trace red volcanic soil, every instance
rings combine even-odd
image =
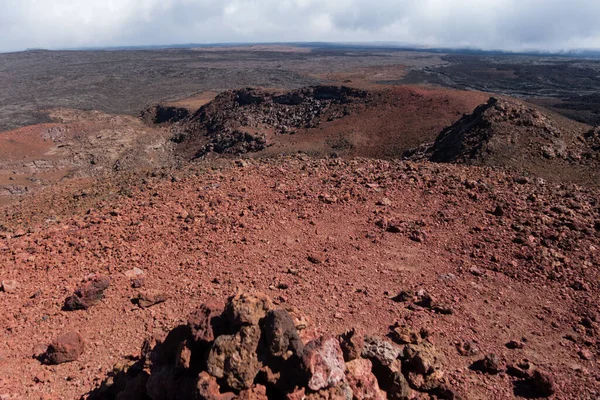
[[[269,160],[200,164],[138,180],[123,197],[60,220],[28,225],[25,221],[48,214],[49,204],[32,201],[8,210],[0,236],[0,281],[16,280],[17,288],[0,294],[0,395],[3,399],[78,398],[99,385],[115,365],[139,354],[144,338],[159,337],[186,320],[189,313],[209,298],[221,300],[241,290],[265,292],[281,306],[294,306],[311,318],[320,332],[340,333],[353,326],[383,336],[395,322],[427,330],[433,343],[444,355],[444,381],[467,399],[506,399],[525,394],[518,379],[504,372],[492,376],[468,368],[489,353],[497,354],[502,370],[525,359],[555,380],[556,399],[597,398],[600,393],[600,371],[597,365],[599,324],[598,283],[600,208],[597,191],[571,186],[559,186],[478,167],[364,160],[314,160],[307,157],[288,157]],[[45,366],[32,357],[57,337],[71,330],[81,333],[86,348],[76,361],[56,366]],[[61,311],[64,302],[89,274],[103,274],[111,279],[103,299],[87,310]],[[156,290],[166,294],[169,300],[144,310],[131,302],[143,290]],[[395,297],[402,291],[414,293],[423,290],[438,308],[415,304],[410,295],[402,301]],[[136,267],[145,272],[145,289],[133,289],[126,273]],[[467,342],[480,350],[477,355],[461,356],[456,348]],[[66,209],[78,199],[56,197],[51,206]],[[525,343],[523,348],[508,348],[506,344],[514,340]]]
[[[375,98],[372,104],[353,108],[351,114],[343,118],[324,122],[319,127],[312,129],[301,129],[294,135],[280,135],[273,139],[273,146],[263,153],[269,155],[284,153],[290,154],[299,150],[312,154],[329,154],[334,153],[346,156],[358,156],[382,158],[398,158],[407,150],[435,139],[442,129],[452,124],[479,105],[486,102],[489,96],[483,93],[413,86],[400,86],[389,89],[370,89]]]

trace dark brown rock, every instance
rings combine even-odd
[[[471,367],[471,369],[485,373],[492,374],[497,374],[503,370],[500,364],[500,361],[497,355],[493,354],[489,354],[482,359],[474,363]]]
[[[348,362],[356,359],[361,357],[364,345],[364,337],[361,332],[354,328],[353,328],[340,335],[338,338],[341,348],[343,352],[345,361]]]
[[[480,351],[479,348],[474,342],[465,340],[458,343],[456,345],[457,352],[462,356],[469,357],[471,357],[479,354]]]
[[[207,362],[207,370],[211,375],[223,380],[231,389],[238,390],[243,390],[251,387],[255,378],[262,367],[257,354],[261,336],[261,331],[259,327],[255,325],[249,326],[242,326],[237,334],[233,335],[222,335],[216,338],[210,351]]]
[[[105,276],[95,276],[83,284],[80,288],[76,290],[74,294],[66,299],[62,310],[68,311],[84,310],[98,304],[104,297],[104,291],[110,286],[110,279]]]
[[[443,357],[435,348],[431,343],[424,343],[420,345],[409,345],[404,348],[403,357],[409,367],[417,373],[424,375],[429,375],[436,371],[441,369]]]
[[[290,350],[293,354],[301,354],[304,346],[299,336],[294,322],[288,312],[284,310],[275,310],[268,312],[264,320],[263,329],[265,339],[268,352],[271,356],[282,357]]]
[[[532,387],[535,391],[538,396],[545,397],[549,397],[553,395],[556,391],[556,385],[552,375],[535,369],[529,382]]]
[[[83,354],[85,347],[84,340],[80,334],[76,332],[69,332],[58,337],[49,345],[45,355],[45,363],[52,365],[56,365],[75,361]]]

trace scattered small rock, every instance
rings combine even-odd
[[[15,280],[6,280],[1,282],[2,291],[3,291],[8,294],[15,294],[18,288],[18,282]]]
[[[476,362],[471,366],[472,370],[478,371],[489,374],[497,374],[503,370],[500,364],[500,361],[497,355],[493,354],[488,354],[483,359]]]
[[[480,351],[478,347],[474,342],[470,341],[462,341],[455,345],[457,346],[456,347],[458,352],[461,356],[470,357],[478,355]]]
[[[323,261],[322,257],[319,256],[314,254],[310,254],[312,255],[307,256],[307,260],[312,263],[315,264],[319,264],[323,263]]]
[[[384,197],[375,204],[378,206],[391,206],[392,204],[391,200],[387,198]]]
[[[594,356],[592,352],[588,349],[585,348],[578,351],[578,353],[579,357],[583,360],[589,361],[593,360]]]
[[[78,289],[77,289],[73,295],[68,297],[65,301],[63,308],[66,311],[85,310],[101,302],[104,297],[104,291],[110,286],[110,278],[99,275],[94,275]]]
[[[495,217],[500,217],[504,216],[505,213],[503,208],[499,205],[498,205],[492,213],[492,215],[497,216]]]
[[[148,308],[166,301],[170,298],[166,293],[156,290],[149,290],[139,293],[132,301],[132,302],[142,308]]]
[[[506,344],[506,347],[510,349],[522,349],[525,347],[525,343],[521,341],[516,340],[512,340]]]

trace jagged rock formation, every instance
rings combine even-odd
[[[523,171],[528,171],[546,177],[550,170],[552,175],[558,172],[564,175],[583,174],[577,169],[593,167],[599,156],[598,129],[588,131],[584,125],[539,110],[515,100],[493,98],[476,108],[473,113],[462,117],[459,121],[443,130],[433,144],[426,144],[405,153],[405,158],[415,160],[427,160],[436,162],[457,163],[503,167]]]
[[[332,121],[348,115],[348,104],[368,102],[369,92],[342,86],[315,86],[279,94],[260,89],[248,88],[223,92],[208,104],[202,107],[192,115],[187,116],[180,110],[167,107],[154,106],[141,113],[144,120],[154,123],[170,122],[178,123],[174,128],[174,141],[180,144],[180,153],[193,158],[202,157],[210,153],[239,155],[263,150],[268,144],[268,135],[293,134],[297,129],[317,127],[322,121]]]
[[[285,399],[410,399],[413,391],[432,394],[438,398],[453,399],[458,395],[447,386],[442,369],[442,357],[431,344],[420,337],[416,340],[399,345],[381,337],[363,336],[354,330],[336,337],[326,334],[310,341],[299,330],[305,327],[302,318],[296,318],[288,311],[276,308],[268,297],[262,294],[239,294],[230,298],[225,306],[215,302],[201,305],[188,319],[188,323],[172,330],[164,340],[151,344],[148,340],[144,344],[140,360],[127,366],[118,366],[110,377],[91,395],[89,399]]]

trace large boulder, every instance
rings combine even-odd
[[[309,377],[308,388],[314,391],[333,387],[342,381],[345,375],[345,365],[342,351],[339,344],[338,340],[330,335],[326,335],[307,344],[302,355],[302,359],[305,369],[308,373]]]
[[[260,344],[261,330],[257,325],[241,326],[238,333],[234,335],[221,335],[214,342],[209,354],[207,362],[207,370],[211,375],[224,381],[232,389],[237,391],[250,388],[253,384],[255,378],[262,367],[262,363],[258,360],[258,348]]]
[[[264,321],[263,328],[267,349],[270,355],[274,357],[285,357],[287,352],[290,351],[294,354],[300,354],[304,347],[293,320],[287,311],[283,310],[274,310],[267,313]]]

